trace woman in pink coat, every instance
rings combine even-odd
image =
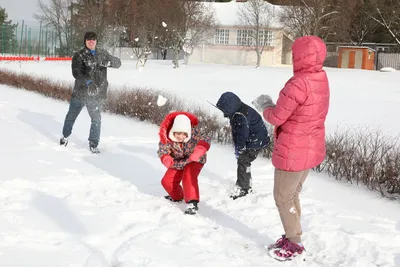
[[[330,91],[327,75],[323,69],[323,64],[326,57],[326,47],[323,41],[315,36],[305,36],[295,40],[292,47],[293,66],[294,76],[288,80],[281,92],[275,105],[269,95],[261,95],[251,103],[256,106],[257,110],[263,113],[264,119],[275,127],[274,146],[272,161],[275,168],[274,183],[274,197],[285,233],[277,242],[269,247],[271,255],[279,260],[288,260],[302,253],[304,249],[301,240],[302,231],[300,223],[301,209],[299,199],[299,194],[310,169],[317,166],[324,160],[326,152],[325,145],[325,122],[328,111]]]

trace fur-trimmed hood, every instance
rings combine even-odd
[[[177,111],[168,114],[160,125],[159,135],[161,143],[165,144],[172,141],[168,136],[169,132],[172,128],[175,117],[179,115],[183,115],[187,116],[190,120],[192,128],[198,125],[199,122],[197,117],[193,114],[188,112],[181,111]]]

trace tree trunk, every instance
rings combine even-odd
[[[63,44],[62,39],[62,34],[60,26],[57,27],[59,41],[60,43],[60,56],[65,56],[65,52],[64,50],[65,49]],[[64,48],[64,49],[61,49],[63,48]]]
[[[257,59],[256,68],[259,68],[261,64],[261,60],[262,52],[258,50],[256,50],[257,55]]]
[[[193,53],[194,49],[194,46],[190,45],[185,48],[187,49],[184,49],[184,65],[187,65],[190,57]]]
[[[189,59],[191,55],[192,54],[185,51],[184,56],[184,63],[182,64],[187,65],[189,60]]]
[[[143,53],[141,53],[138,58],[137,60],[136,69],[140,69],[144,68],[147,61],[147,54]]]
[[[177,47],[175,47],[174,50],[173,60],[172,64],[173,62],[173,67],[175,68],[179,68],[179,55],[180,49]]]

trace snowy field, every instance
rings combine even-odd
[[[235,181],[237,163],[230,147],[213,144],[209,152],[208,162],[199,177],[201,199],[199,215],[193,216],[183,215],[184,204],[170,203],[163,198],[164,192],[159,182],[165,170],[157,157],[158,130],[157,126],[113,115],[104,114],[100,155],[94,155],[89,152],[87,142],[90,120],[85,109],[78,118],[68,147],[59,147],[58,142],[68,104],[45,98],[36,94],[0,85],[0,146],[2,150],[0,189],[0,266],[15,267],[112,267],[204,267],[300,266],[295,262],[280,263],[269,257],[264,246],[276,240],[283,231],[273,199],[273,167],[268,159],[257,159],[252,168],[254,193],[248,197],[234,201],[228,197]],[[307,249],[305,266],[344,266],[370,267],[377,266],[400,266],[400,207],[398,202],[389,201],[361,187],[338,182],[321,174],[312,173],[304,185],[302,195],[302,219],[304,244]],[[247,102],[261,93],[271,93],[275,99],[279,90],[292,71],[283,67],[254,69],[250,67],[202,65],[188,66],[177,70],[172,69],[169,62],[151,62],[141,73],[133,69],[134,63],[124,62],[123,68],[109,71],[110,83],[119,86],[128,85],[146,86],[175,92],[183,98],[207,107],[205,100],[215,102],[220,94],[228,89],[238,93]],[[332,97],[329,124],[331,129],[342,123],[380,125],[388,132],[399,132],[399,72],[385,73],[327,69],[332,86]],[[0,67],[72,82],[69,63],[41,63],[12,64],[2,63]]]
[[[220,95],[226,91],[236,92],[242,100],[250,104],[252,100],[261,94],[270,94],[275,101],[280,90],[292,74],[292,69],[288,67],[263,67],[256,69],[252,66],[234,66],[203,64],[193,64],[176,69],[172,68],[171,61],[154,61],[150,60],[142,71],[137,71],[135,67],[136,61],[123,61],[122,67],[117,70],[109,69],[109,85],[115,89],[127,87],[142,87],[160,89],[175,93],[190,104],[200,105],[211,112],[216,112],[214,108],[205,101],[216,103]],[[398,117],[400,113],[400,72],[388,72],[384,73],[372,71],[326,68],[331,86],[331,106],[327,120],[327,127],[329,132],[335,131],[338,126],[342,129],[355,127],[364,129],[368,126],[372,132],[378,128],[388,135],[398,135],[400,128]],[[0,68],[23,72],[58,80],[73,82],[70,62],[46,62],[10,63],[0,62]]]

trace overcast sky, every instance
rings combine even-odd
[[[25,20],[25,25],[26,23],[29,27],[30,26],[38,25],[37,21],[34,19],[33,14],[38,11],[37,10],[37,0],[0,0],[0,7],[5,8],[7,13],[8,13],[8,18],[12,20],[12,22],[16,23],[17,22],[22,23],[22,20]],[[48,3],[49,0],[42,0],[43,2]]]

